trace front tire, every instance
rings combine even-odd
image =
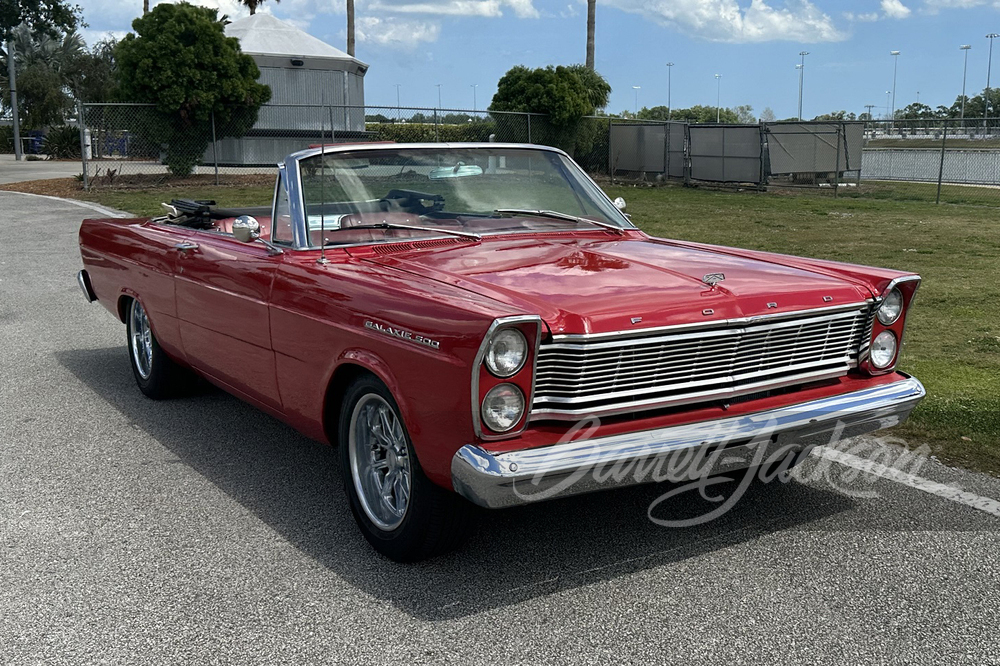
[[[373,376],[367,375],[355,380],[347,389],[340,414],[339,431],[340,457],[343,481],[351,510],[366,540],[380,553],[397,562],[414,562],[455,549],[470,532],[474,507],[461,497],[438,486],[426,478],[421,469],[395,402],[385,385]]]
[[[126,321],[127,327],[127,340],[130,362],[138,387],[143,394],[152,399],[163,399],[177,395],[185,371],[163,352],[152,331],[146,311],[138,299],[132,299],[128,305]]]

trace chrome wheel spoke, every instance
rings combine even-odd
[[[362,508],[367,516],[378,528],[388,531],[399,526],[406,514],[411,495],[411,484],[409,448],[401,422],[393,408],[386,400],[374,393],[370,393],[359,400],[353,411],[349,433],[349,457],[355,489]]]

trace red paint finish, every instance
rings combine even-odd
[[[375,374],[390,387],[424,469],[433,481],[450,488],[450,460],[459,447],[476,441],[472,412],[472,376],[481,376],[481,394],[498,381],[474,366],[475,356],[495,318],[519,315],[540,315],[543,338],[558,333],[591,333],[693,323],[862,302],[879,294],[898,272],[822,261],[650,238],[634,229],[620,236],[600,231],[552,231],[485,237],[479,242],[452,239],[327,250],[327,263],[318,263],[319,251],[291,251],[271,257],[262,244],[241,244],[228,235],[131,220],[86,220],[80,234],[82,258],[100,302],[117,315],[117,298],[134,293],[144,302],[159,341],[172,356],[311,437],[327,442],[336,431],[335,415],[325,410],[336,379],[359,369]],[[598,434],[611,434],[736,415],[846,392],[895,379],[895,373],[873,378],[857,370],[846,377],[772,397],[736,404],[727,411],[717,404],[605,419]],[[529,422],[524,432],[484,443],[492,451],[506,451],[554,444],[572,424]],[[436,348],[386,333],[389,328],[437,342]],[[726,279],[713,288],[701,281],[708,273],[724,273]],[[182,253],[172,247],[182,241],[198,243],[198,251]],[[514,381],[530,392],[530,372],[521,371]]]

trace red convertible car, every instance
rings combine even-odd
[[[272,207],[226,211],[208,202],[176,201],[158,218],[85,220],[79,233],[84,268],[77,277],[88,301],[97,300],[126,324],[129,355],[138,387],[152,399],[182,392],[195,373],[322,442],[339,443],[344,485],[352,511],[367,540],[393,560],[417,560],[456,546],[476,506],[495,508],[614,486],[760,468],[791,452],[897,424],[925,395],[919,381],[895,370],[909,307],[920,277],[897,271],[649,237],[564,152],[538,145],[489,144],[331,145],[292,154],[279,164]]]

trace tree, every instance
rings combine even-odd
[[[168,169],[175,175],[188,175],[200,160],[211,140],[213,118],[217,137],[241,136],[253,126],[260,106],[270,99],[270,89],[256,81],[260,73],[252,58],[242,53],[237,39],[226,37],[215,10],[194,6],[183,2],[178,4],[161,3],[144,16],[133,20],[133,30],[115,47],[114,56],[118,66],[119,94],[124,99],[155,104],[154,113],[138,131],[148,139],[166,145]]]
[[[0,34],[5,40],[10,38],[11,30],[24,23],[31,32],[41,32],[53,36],[60,32],[73,32],[80,22],[80,8],[61,0],[0,0]]]
[[[684,121],[695,123],[716,123],[717,109],[713,106],[697,105],[687,109],[673,109],[670,115],[671,120]],[[660,120],[667,120],[667,106],[657,106],[650,109],[642,108],[636,116],[641,119]],[[739,119],[735,111],[731,109],[721,109],[719,113],[719,122],[733,124],[738,123]],[[632,116],[628,112],[623,117]]]
[[[587,0],[588,7],[587,18],[587,30],[586,53],[585,67],[591,71],[595,71],[595,35],[596,13],[596,0]]]
[[[355,11],[354,0],[346,0],[347,28],[347,54],[354,57],[355,53]]]
[[[257,8],[264,3],[265,0],[239,0],[240,4],[248,8],[251,16],[255,14]],[[274,0],[274,2],[279,3],[281,0]]]
[[[845,120],[852,121],[857,120],[857,116],[854,112],[849,113],[844,110],[840,110],[829,113],[818,115],[811,120],[816,121],[841,121]]]
[[[757,123],[757,118],[753,111],[752,105],[741,105],[732,110],[736,116],[738,124],[753,124]]]
[[[7,44],[14,44],[15,62],[18,97],[18,113],[27,129],[42,129],[48,126],[61,124],[66,113],[72,106],[72,98],[69,93],[70,76],[79,59],[84,53],[84,45],[82,40],[74,31],[63,35],[31,30],[27,24],[23,24],[11,31],[11,38]],[[0,83],[5,101],[10,93],[9,79],[0,77]],[[7,55],[5,51],[3,69],[7,72]],[[0,105],[9,109],[9,103]]]
[[[96,43],[90,51],[81,53],[68,70],[67,76],[73,96],[80,101],[97,103],[113,101],[117,85],[114,51],[118,42],[112,36]]]
[[[770,107],[765,107],[760,116],[760,121],[765,122],[776,122],[776,116],[773,111]]]
[[[531,138],[534,142],[557,146],[572,154],[590,151],[595,137],[588,124],[584,132],[583,116],[594,114],[598,105],[606,105],[611,88],[599,74],[579,65],[530,69],[521,65],[511,68],[500,80],[489,108],[491,112],[508,111],[539,113],[547,116],[544,122],[532,124]],[[513,136],[520,128],[504,127],[505,123],[521,122],[520,120],[501,114],[493,114],[499,134]]]

